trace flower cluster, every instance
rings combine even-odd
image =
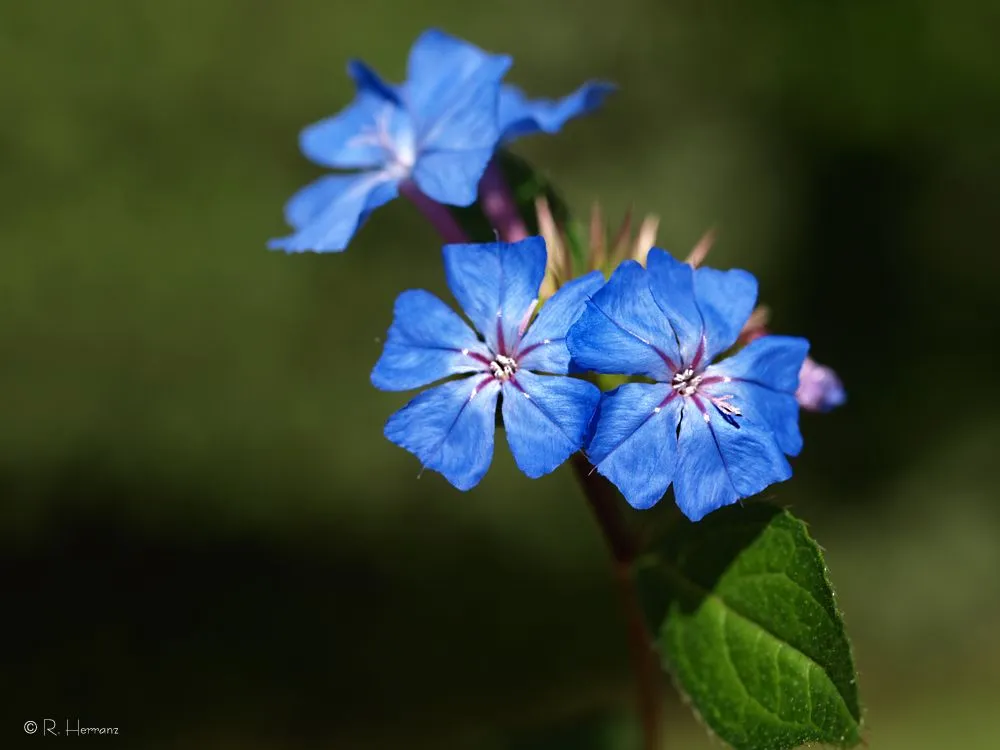
[[[844,391],[834,372],[808,359],[805,339],[773,335],[765,328],[754,276],[743,270],[722,271],[701,266],[713,239],[708,233],[683,263],[655,246],[657,220],[648,216],[633,239],[629,217],[610,244],[599,209],[592,214],[589,249],[573,255],[566,226],[559,226],[542,197],[533,206],[541,237],[528,237],[523,215],[495,159],[498,148],[515,138],[538,132],[557,133],[568,120],[597,108],[613,86],[593,81],[559,101],[531,100],[503,80],[511,64],[510,57],[490,54],[438,31],[427,31],[413,44],[403,85],[387,84],[360,61],[349,65],[358,96],[342,113],[305,128],[299,141],[304,155],[321,166],[358,171],[326,175],[297,193],[285,208],[294,233],[269,245],[290,252],[343,250],[371,211],[402,193],[416,204],[445,236],[444,263],[447,282],[464,318],[427,290],[409,290],[398,297],[389,334],[370,379],[379,390],[400,391],[428,387],[388,420],[384,435],[463,491],[478,485],[493,459],[495,430],[501,423],[517,466],[532,479],[551,472],[580,450],[599,473],[616,485],[633,508],[650,508],[672,487],[677,505],[692,521],[791,477],[787,457],[800,453],[799,409],[826,410],[844,401]],[[488,244],[470,244],[448,207],[477,203],[500,237]],[[618,388],[601,391],[609,375],[617,376]]]
[[[544,240],[536,236],[515,244],[449,245],[443,249],[449,287],[480,335],[428,291],[408,291],[399,297],[385,349],[371,376],[375,386],[387,390],[409,390],[449,376],[460,376],[418,396],[388,421],[384,434],[462,490],[478,484],[491,462],[498,397],[508,442],[518,466],[531,478],[551,472],[577,450],[583,449],[597,470],[615,484],[634,508],[648,508],[661,499],[672,482],[678,506],[693,521],[792,475],[785,455],[796,455],[802,447],[795,390],[808,345],[803,339],[772,335],[759,338],[727,360],[713,361],[736,342],[756,302],[757,283],[749,273],[690,267],[656,247],[649,252],[647,269],[632,259],[621,264],[608,281],[596,271],[565,284],[534,316],[547,262]],[[655,382],[630,382],[603,394],[587,380],[568,376],[583,371],[643,376]]]

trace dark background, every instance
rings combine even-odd
[[[977,0],[725,3],[576,0],[293,2],[218,0],[9,0],[0,6],[0,564],[4,597],[0,745],[28,744],[21,726],[48,717],[119,728],[125,746],[204,748],[477,748],[517,750],[633,747],[626,650],[605,549],[567,468],[534,483],[517,473],[502,440],[487,480],[462,494],[381,437],[382,422],[407,396],[377,393],[367,382],[398,292],[414,285],[445,293],[438,240],[412,207],[400,200],[379,211],[344,255],[290,257],[263,249],[267,238],[285,234],[280,207],[294,190],[320,173],[296,153],[297,131],[350,101],[346,59],[361,56],[391,80],[402,79],[408,47],[421,30],[434,24],[516,60],[510,79],[536,95],[559,96],[592,76],[615,80],[622,88],[601,113],[515,149],[546,169],[578,211],[599,197],[616,218],[630,204],[661,216],[660,244],[683,254],[710,225],[721,232],[711,264],[746,267],[758,275],[777,330],[809,336],[816,357],[842,373],[851,402],[831,416],[804,415],[806,446],[793,481],[767,493],[805,517],[825,549],[856,648],[871,748],[995,748],[1000,737],[1000,513],[994,475],[1000,435],[1000,375],[995,367],[1000,71],[995,47],[1000,13]],[[715,747],[670,692],[668,748]]]

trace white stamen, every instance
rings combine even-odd
[[[393,114],[393,105],[387,105],[375,115],[373,124],[365,127],[347,142],[349,148],[373,146],[385,152],[387,164],[387,171],[396,177],[405,177],[416,163],[416,153],[411,130],[405,126],[394,134],[390,132],[390,125]]]
[[[717,396],[704,392],[698,392],[704,378],[704,374],[697,374],[689,367],[675,374],[671,381],[671,386],[680,396],[689,397],[697,395],[708,400],[723,414],[731,417],[742,416],[742,411],[733,403],[734,395],[728,394]],[[721,382],[728,383],[732,381],[731,377],[725,376],[721,378]],[[707,423],[710,419],[708,412],[703,412],[704,419]]]
[[[694,370],[690,367],[681,372],[677,373],[673,376],[671,387],[683,396],[693,396],[697,391],[703,377],[702,375],[695,375]]]
[[[492,375],[499,380],[504,381],[508,380],[516,373],[518,366],[516,362],[513,358],[503,355],[497,355],[495,359],[489,364]]]
[[[518,333],[522,337],[529,324],[532,316],[538,304],[538,299],[536,298],[531,304],[525,314],[519,326]]]
[[[712,403],[723,413],[732,416],[742,416],[741,410],[730,401],[735,397],[731,394],[727,394],[725,395],[711,398]]]

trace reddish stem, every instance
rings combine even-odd
[[[529,236],[527,228],[520,215],[516,201],[507,183],[497,160],[493,159],[488,166],[479,184],[480,201],[484,213],[504,242],[517,242]]]
[[[644,750],[660,750],[662,729],[661,712],[662,703],[660,666],[645,619],[631,572],[631,566],[638,552],[637,542],[619,511],[620,500],[616,488],[600,475],[583,455],[577,452],[572,459],[572,464],[613,558],[616,585],[626,620],[629,649],[635,681],[638,711],[643,729]]]
[[[446,243],[468,243],[469,239],[465,232],[451,213],[447,206],[441,204],[424,194],[412,180],[407,179],[402,181],[399,186],[399,193],[410,200],[430,222]]]

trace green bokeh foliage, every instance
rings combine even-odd
[[[629,204],[661,215],[661,244],[684,253],[710,225],[721,230],[712,262],[754,270],[779,331],[809,336],[815,357],[836,367],[849,386],[850,404],[835,415],[803,417],[806,446],[793,481],[767,494],[807,518],[826,549],[856,647],[878,747],[936,747],[961,733],[966,747],[981,747],[999,731],[991,707],[1000,691],[997,507],[992,462],[1000,430],[989,350],[997,332],[995,212],[1000,160],[1000,77],[994,47],[996,11],[971,0],[755,4],[580,0],[499,3],[185,0],[38,1],[0,4],[0,156],[0,465],[2,564],[7,593],[4,727],[50,711],[128,726],[137,745],[201,747],[512,747],[537,729],[629,710],[626,653],[603,547],[569,474],[526,481],[501,446],[487,480],[473,493],[460,494],[381,437],[382,422],[407,397],[375,392],[367,382],[399,290],[421,286],[446,296],[438,241],[412,208],[399,201],[378,212],[345,255],[287,257],[264,250],[265,239],[284,233],[280,206],[295,189],[321,173],[296,153],[297,130],[348,102],[347,58],[361,56],[391,79],[401,78],[410,41],[433,24],[516,58],[511,79],[538,95],[557,96],[592,76],[621,85],[602,114],[515,147],[546,171],[578,212],[600,197],[612,222]],[[672,698],[673,746],[698,747],[701,731]]]

